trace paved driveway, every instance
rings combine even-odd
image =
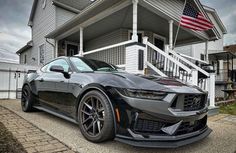
[[[85,140],[78,129],[77,125],[71,123],[43,112],[23,113],[20,107],[20,102],[15,100],[11,100],[7,101],[0,101],[0,105],[4,106],[35,125],[46,132],[63,142],[74,150],[83,153],[165,153],[169,152],[176,153],[193,153],[197,152],[208,153],[236,153],[236,124],[234,116],[229,116],[227,117],[223,115],[211,118],[208,124],[213,130],[213,133],[208,137],[202,141],[186,146],[176,149],[154,149],[140,148],[134,147],[127,145],[114,141],[98,144],[94,144]]]

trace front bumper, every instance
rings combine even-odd
[[[133,98],[120,95],[120,98],[115,100],[120,102],[118,102],[116,108],[118,108],[121,118],[120,122],[118,124],[118,130],[116,136],[116,140],[127,144],[139,147],[166,148],[174,148],[189,144],[200,140],[206,137],[210,134],[212,130],[207,127],[207,104],[205,103],[206,97],[204,94],[202,99],[205,105],[199,105],[202,107],[196,108],[190,106],[188,110],[185,110],[186,96],[188,99],[191,95],[180,94],[176,93],[177,94],[168,94],[164,99],[160,101],[154,100]],[[191,100],[190,100],[186,101],[191,103]],[[197,97],[199,94],[197,92]],[[186,104],[189,106],[189,103]]]
[[[209,135],[212,131],[210,128],[206,127],[206,128],[200,131],[197,131],[193,133],[177,136],[168,136],[170,137],[163,136],[165,137],[159,136],[154,136],[154,138],[140,138],[142,137],[137,138],[133,138],[120,135],[117,135],[115,139],[116,140],[123,143],[138,147],[160,148],[175,148],[196,142],[203,139]]]

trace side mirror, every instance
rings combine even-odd
[[[55,72],[64,73],[64,68],[61,66],[57,65],[53,65],[50,67],[50,71]]]
[[[70,74],[67,72],[65,72],[63,67],[58,65],[53,65],[50,67],[50,71],[55,72],[62,73],[66,79],[69,79],[70,78]]]

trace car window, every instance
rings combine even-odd
[[[78,58],[72,57],[70,58],[75,67],[80,71],[93,71],[93,69],[87,65],[84,61]]]
[[[82,71],[86,72],[95,71],[112,72],[124,72],[124,71],[117,67],[111,64],[106,63],[106,62],[95,60],[83,58],[74,57],[70,57],[70,59],[73,64],[78,70],[84,72]]]
[[[65,72],[69,72],[69,64],[65,61],[67,60],[61,59],[57,59],[59,60],[55,60],[50,63],[47,65],[46,66],[46,72],[50,72],[51,65],[52,66],[54,65],[61,66],[63,67]]]
[[[48,64],[44,66],[40,69],[42,70],[40,71],[45,72],[47,71]]]

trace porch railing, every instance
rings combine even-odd
[[[207,80],[210,76],[210,74],[201,68],[197,65],[180,55],[174,51],[172,50],[168,50],[169,54],[171,54],[173,58],[180,62],[181,63],[185,65],[191,69],[197,72],[195,73],[193,73],[192,76],[192,83],[198,86],[204,90],[207,90]]]
[[[94,59],[104,61],[108,63],[109,63],[123,67],[125,64],[125,47],[128,43],[129,44],[134,42],[131,40],[127,41],[126,41],[119,43],[115,44],[100,48],[85,52],[82,54],[87,58]]]
[[[174,78],[177,78],[190,83],[194,85],[198,86],[204,90],[209,92],[209,96],[210,106],[214,107],[215,105],[215,74],[213,73],[209,73],[199,67],[187,59],[178,54],[174,51],[167,48],[166,52],[162,50],[161,50],[151,43],[144,39],[143,43],[146,44],[146,53],[147,55],[145,60],[146,62],[146,68],[150,68],[154,71],[159,75],[162,76],[166,76]],[[204,77],[199,77],[202,76]]]
[[[176,53],[183,57],[195,64],[196,64],[196,62],[200,64],[209,64],[207,62],[200,59],[189,56],[184,54],[178,53]]]
[[[148,42],[146,43],[147,47],[147,62],[147,66],[151,64],[148,63],[150,63],[155,66],[158,70],[162,72],[162,73],[156,71],[159,75],[163,76],[164,73],[166,76],[174,78],[177,78],[187,82],[190,80],[191,76],[192,70],[165,52],[161,50],[150,42]],[[150,55],[151,54],[153,55]]]

